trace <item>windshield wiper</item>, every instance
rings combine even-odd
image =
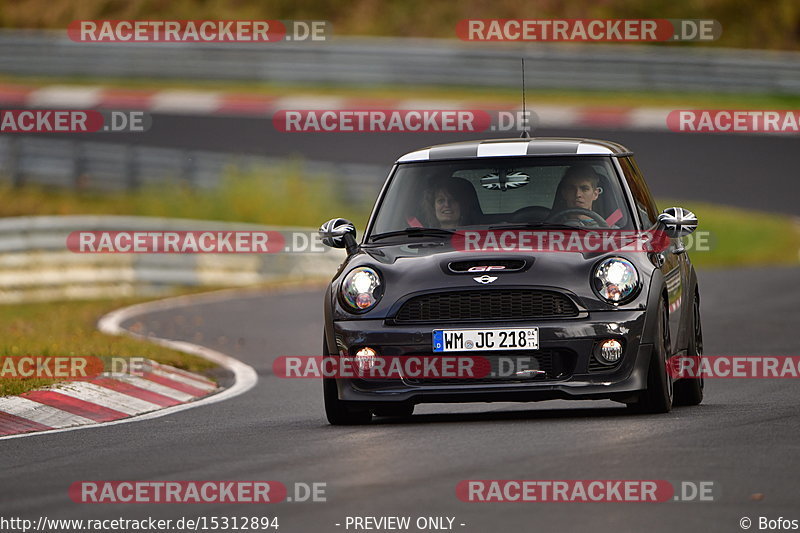
[[[416,227],[409,227],[402,230],[394,231],[376,234],[370,236],[369,241],[372,242],[383,239],[398,236],[420,237],[435,236],[446,237],[454,234],[456,230],[438,228]]]

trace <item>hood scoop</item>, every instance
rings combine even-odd
[[[531,266],[533,260],[527,259],[513,259],[503,258],[501,259],[482,259],[478,260],[474,259],[450,262],[446,265],[446,269],[449,273],[458,274],[470,274],[496,272],[510,273],[511,272],[518,272],[526,270]]]

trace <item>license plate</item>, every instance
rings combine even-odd
[[[517,350],[523,349],[532,350],[539,350],[538,328],[514,328],[512,329],[500,329],[446,330],[433,330],[433,352]]]

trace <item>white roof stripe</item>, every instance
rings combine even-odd
[[[612,150],[604,146],[599,145],[595,144],[582,142],[578,144],[577,150],[577,154],[588,154],[605,155],[609,155],[614,153]]]
[[[507,156],[518,156],[527,154],[528,146],[528,141],[521,141],[519,142],[487,143],[480,143],[477,148],[477,156],[480,157]]]
[[[61,428],[84,424],[92,424],[94,421],[81,416],[70,413],[57,408],[17,396],[10,396],[8,397],[0,398],[0,411],[20,417],[53,428]]]
[[[426,149],[420,150],[406,154],[399,159],[398,158],[398,162],[419,161],[424,161],[429,160],[430,156],[430,149]]]

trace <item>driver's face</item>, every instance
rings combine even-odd
[[[562,196],[568,208],[579,208],[591,210],[594,201],[598,198],[600,190],[599,188],[594,187],[591,180],[578,177],[567,179],[562,185]]]

